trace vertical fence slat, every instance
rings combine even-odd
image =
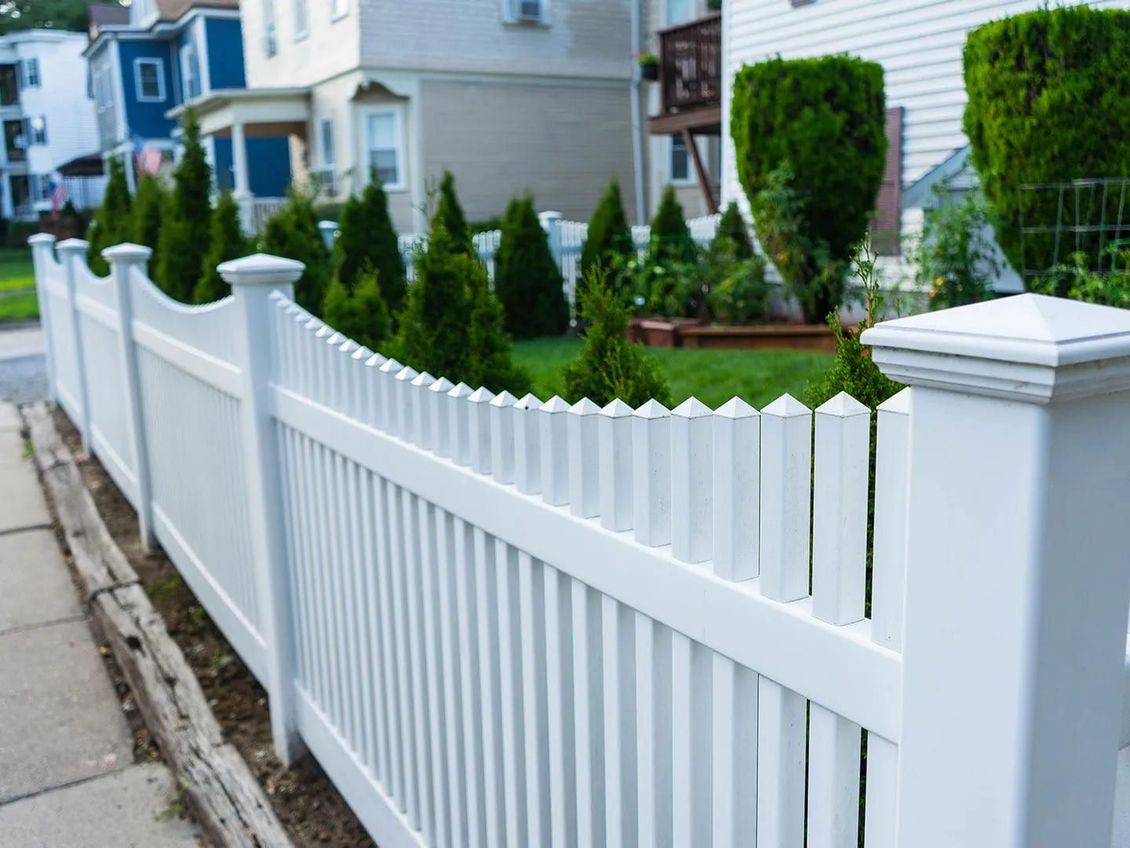
[[[681,561],[694,563],[706,561],[712,557],[713,539],[713,475],[711,410],[692,396],[672,411],[670,421],[671,435],[672,555]]]
[[[392,435],[399,435],[400,416],[396,391],[395,375],[405,367],[393,357],[380,364],[378,371],[379,398],[381,402],[379,412],[379,427],[386,433]]]
[[[429,840],[434,836],[434,826],[431,794],[429,712],[432,706],[426,696],[425,661],[423,641],[421,563],[418,532],[419,524],[417,512],[422,502],[416,495],[401,489],[401,513],[403,537],[404,589],[404,610],[408,636],[408,657],[412,694],[412,716],[415,744],[414,769],[416,776],[420,829]],[[402,386],[405,392],[413,390],[409,382]],[[414,427],[408,426],[405,432],[411,432]]]
[[[574,744],[572,658],[570,594],[567,586],[562,585],[567,578],[546,564],[543,576],[544,594],[547,705],[551,845],[572,848],[577,845],[576,818],[575,749]]]
[[[526,494],[539,494],[541,490],[540,433],[540,400],[531,394],[527,394],[513,405],[515,444],[515,482],[519,491]]]
[[[671,632],[641,613],[635,613],[635,645],[637,729],[636,738],[637,789],[638,793],[637,818],[639,845],[643,848],[659,848],[672,845],[671,747]]]
[[[519,620],[521,633],[522,696],[524,708],[526,810],[529,845],[549,845],[551,821],[549,781],[547,681],[546,677],[546,623],[543,581],[545,566],[522,551],[518,553]]]
[[[375,536],[374,506],[372,494],[373,474],[363,468],[360,483],[360,513],[362,517],[363,541],[361,569],[363,577],[363,591],[365,599],[364,613],[366,649],[365,654],[366,683],[365,696],[370,706],[373,723],[369,730],[367,740],[367,761],[380,782],[384,783],[387,779],[385,748],[387,744],[386,718],[379,684],[381,659],[379,617],[379,597],[377,583],[377,549],[379,541]],[[366,368],[362,377],[371,376]]]
[[[811,481],[811,410],[787,394],[765,408],[761,416],[762,431],[760,551],[761,591],[767,597],[784,603],[809,595],[810,503]]]
[[[455,606],[459,629],[459,659],[464,687],[461,695],[463,752],[466,792],[466,813],[468,820],[468,844],[474,848],[488,848],[489,844],[486,840],[486,805],[484,788],[482,784],[483,763],[480,703],[477,691],[479,683],[478,640],[478,624],[476,618],[474,574],[474,549],[470,528],[460,518],[454,517],[455,553]]]
[[[712,738],[711,731],[712,709],[712,667],[709,651],[681,633],[673,632],[671,636],[672,682],[672,828],[674,845],[690,848],[709,848],[712,837]]]
[[[713,690],[713,848],[740,848],[757,844],[757,775],[758,675],[717,653],[712,656]]]
[[[541,488],[542,497],[545,503],[558,506],[567,504],[569,499],[569,469],[567,423],[568,404],[558,396],[554,396],[539,408],[538,413],[540,434]]]
[[[895,848],[896,843],[898,760],[898,749],[895,744],[873,733],[868,733],[867,744],[867,753],[865,827],[865,839],[864,844],[866,848]]]
[[[809,715],[808,836],[808,848],[856,848],[858,838],[861,738],[860,726],[812,702]]]
[[[568,460],[570,513],[579,517],[590,518],[598,515],[600,506],[598,429],[600,408],[587,398],[583,398],[568,409],[567,422],[569,455]]]
[[[524,762],[525,746],[525,723],[520,645],[524,640],[532,638],[532,633],[523,630],[520,623],[518,553],[516,549],[500,540],[496,540],[496,603],[498,630],[499,686],[504,805],[505,815],[505,843],[516,848],[527,843],[527,829]],[[492,425],[500,418],[512,423],[510,408],[511,403],[492,408]],[[508,393],[503,392],[495,400]]]
[[[574,695],[573,699],[577,794],[577,838],[580,845],[603,846],[605,835],[604,743],[602,706],[603,700],[603,685],[600,607],[598,595],[578,580],[570,579],[572,623]],[[594,432],[590,436],[595,437],[596,417],[590,417]],[[594,415],[598,408],[593,404]]]
[[[472,392],[469,386],[461,382],[451,388],[447,395],[447,400],[449,424],[449,435],[451,443],[451,457],[459,465],[467,466],[471,464],[470,417],[470,405],[467,399]]]
[[[497,482],[505,484],[513,483],[515,479],[515,452],[514,417],[513,407],[517,399],[509,392],[504,389],[490,401],[490,419],[491,467],[494,478]]]
[[[671,508],[670,413],[663,405],[654,400],[649,400],[634,412],[632,439],[634,461],[633,483],[634,515],[633,522],[636,540],[642,544],[654,547],[671,543]]]
[[[380,617],[382,648],[383,694],[385,710],[388,720],[388,756],[389,792],[401,813],[405,811],[404,766],[404,734],[398,698],[398,687],[402,684],[398,677],[396,636],[393,621],[393,609],[396,604],[392,586],[392,528],[390,506],[393,486],[378,476],[374,481],[374,487],[379,546],[377,563],[381,613]]]
[[[620,848],[634,848],[638,844],[636,815],[637,799],[636,745],[635,632],[634,612],[606,594],[600,597],[603,655],[604,761],[606,844]]]
[[[492,463],[490,405],[495,395],[484,387],[480,387],[470,394],[467,399],[469,406],[469,436],[471,447],[471,467],[477,473],[486,475],[491,473]]]
[[[486,844],[492,846],[505,844],[503,764],[499,678],[500,674],[497,629],[497,596],[495,539],[476,526],[474,530],[475,609],[478,628],[478,676],[482,738],[482,780],[484,788]],[[489,427],[489,398],[473,404],[477,435]],[[473,460],[481,463],[483,454],[489,455],[489,444],[478,443]]]
[[[471,812],[465,812],[468,798],[466,779],[467,765],[464,745],[461,706],[465,699],[464,690],[466,685],[460,659],[460,635],[455,585],[457,564],[454,518],[448,513],[438,507],[435,512],[435,524],[437,559],[437,590],[445,708],[444,717],[444,736],[447,759],[447,795],[450,806],[451,839],[454,846],[469,845]]]
[[[452,444],[450,424],[450,417],[447,407],[447,394],[454,387],[445,377],[439,377],[428,388],[430,407],[430,419],[433,429],[433,441],[432,448],[436,455],[442,457],[452,457]]]
[[[434,839],[436,845],[445,846],[451,843],[447,782],[448,763],[444,719],[447,693],[442,684],[437,576],[440,568],[435,529],[435,506],[420,498],[417,513],[418,523],[421,620],[426,678],[426,698],[428,706],[429,784],[428,790],[432,799]],[[421,410],[427,406],[426,386],[417,387]]]
[[[871,613],[873,640],[895,651],[901,651],[908,531],[909,440],[911,389],[907,387],[878,406],[877,414],[876,461]]]
[[[763,677],[759,682],[758,692],[757,807],[757,843],[760,848],[804,848],[805,832],[806,701],[802,696]]]
[[[724,579],[741,582],[759,575],[759,554],[760,416],[754,408],[736,396],[718,409],[713,417],[714,503],[713,573]]]
[[[397,419],[396,434],[405,441],[413,441],[416,431],[415,393],[412,389],[412,382],[420,375],[417,371],[409,366],[405,366],[394,376],[394,396],[396,400],[397,412]]]
[[[415,427],[411,440],[423,449],[428,450],[433,449],[434,441],[433,407],[428,390],[436,379],[426,371],[419,374],[412,380],[410,391],[413,403]]]
[[[601,526],[611,530],[624,531],[632,528],[634,507],[633,494],[633,458],[632,441],[633,409],[617,398],[602,408],[599,427],[600,511]]]

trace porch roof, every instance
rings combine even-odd
[[[295,133],[304,135],[309,116],[308,89],[296,87],[280,88],[219,89],[191,100],[168,111],[166,117],[178,120],[187,108],[193,109],[199,119],[202,135],[229,136],[233,126],[242,125],[247,136],[264,135],[272,136]]]

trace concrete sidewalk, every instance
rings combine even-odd
[[[131,734],[89,628],[85,613],[49,525],[51,521],[33,463],[18,433],[21,423],[14,407],[0,403],[0,848],[116,848],[162,846],[190,848],[201,844],[192,825],[169,814],[179,806],[177,789],[166,766],[133,763]]]

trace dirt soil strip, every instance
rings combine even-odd
[[[139,578],[105,526],[69,450],[63,445],[47,407],[41,404],[23,408],[37,462],[54,504],[90,607],[138,699],[143,715],[194,808],[199,820],[218,845],[262,848],[293,845],[265,794],[241,755],[223,736],[200,685],[179,647],[169,636],[162,619],[139,584]]]

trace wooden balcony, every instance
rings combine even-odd
[[[722,74],[721,15],[717,13],[659,31],[659,82],[661,94],[661,113],[649,119],[650,132],[668,134],[688,131],[694,134],[719,134],[721,129],[721,78]]]

